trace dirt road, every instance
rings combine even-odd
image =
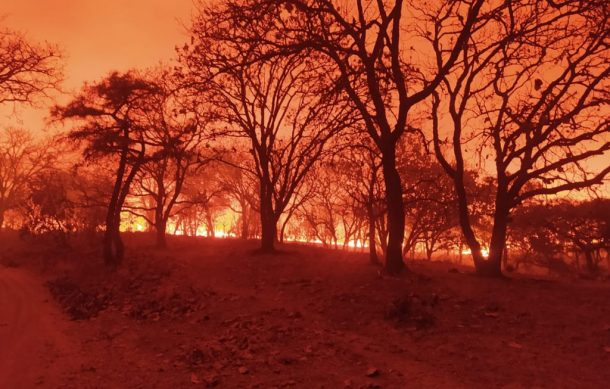
[[[41,282],[24,270],[0,266],[0,388],[59,387],[63,373],[73,365],[78,363],[73,347],[67,335],[69,324],[59,311]]]

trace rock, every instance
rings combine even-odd
[[[220,382],[220,377],[216,374],[209,374],[204,377],[204,380],[207,387],[216,387]]]
[[[191,373],[190,380],[192,384],[201,384],[201,382],[199,378],[195,373]]]
[[[366,372],[365,375],[368,377],[377,377],[380,375],[380,371],[377,368],[373,367],[369,367]]]

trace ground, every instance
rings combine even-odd
[[[295,245],[284,245],[276,255],[255,255],[256,241],[171,238],[169,250],[155,250],[148,235],[128,236],[128,254],[124,266],[114,272],[104,268],[95,245],[79,245],[67,250],[52,250],[32,241],[18,242],[18,238],[3,239],[0,255],[0,388],[406,388],[490,388],[494,387],[605,388],[610,380],[610,282],[583,280],[539,280],[524,277],[501,280],[483,279],[470,274],[470,270],[443,263],[410,262],[411,274],[390,278],[368,263],[366,254]]]

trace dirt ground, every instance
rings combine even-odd
[[[96,247],[84,245],[65,251],[44,249],[33,243],[2,238],[0,254],[0,388],[525,388],[607,388],[610,381],[610,282],[584,280],[482,279],[446,263],[409,263],[413,273],[398,278],[386,277],[367,262],[367,255],[296,245],[282,246],[280,255],[255,255],[256,241],[170,238],[170,250],[154,250],[147,235],[129,237],[126,264],[115,273],[103,268]]]

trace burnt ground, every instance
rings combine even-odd
[[[576,387],[605,388],[610,380],[610,283],[606,281],[533,279],[524,277],[501,280],[483,279],[470,274],[470,269],[437,262],[410,262],[411,274],[390,278],[368,263],[365,254],[286,244],[277,255],[255,255],[256,241],[170,238],[170,250],[155,250],[147,236],[129,237],[126,263],[115,273],[103,268],[95,246],[81,245],[68,250],[52,250],[27,242],[3,239],[0,261],[0,388],[187,388],[208,387],[231,388],[467,388]]]

